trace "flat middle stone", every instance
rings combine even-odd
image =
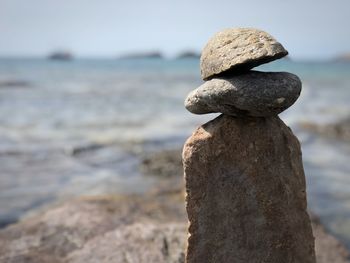
[[[264,117],[277,115],[292,105],[298,98],[300,94],[302,85],[300,80],[296,75],[285,72],[267,72],[249,71],[249,72],[226,79],[224,78],[215,78],[206,82],[189,94],[185,101],[185,106],[187,110],[195,114],[221,113],[233,116],[247,116]]]

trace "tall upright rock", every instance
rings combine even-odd
[[[215,35],[203,50],[201,64],[203,79],[211,79],[189,94],[185,102],[186,109],[196,114],[219,112],[224,114],[198,128],[187,141],[183,150],[183,159],[186,187],[186,206],[189,222],[189,234],[186,258],[186,263],[261,263],[315,263],[314,241],[307,209],[305,179],[299,142],[292,132],[277,115],[292,105],[297,99],[301,90],[301,83],[298,77],[289,73],[270,73],[249,71],[253,66],[279,58],[287,54],[283,46],[268,34],[259,30],[243,28],[226,30]]]

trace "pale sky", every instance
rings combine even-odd
[[[159,50],[169,56],[173,56],[183,50],[191,49],[200,51],[209,38],[218,30],[230,27],[254,27],[262,29],[270,33],[284,45],[292,57],[298,59],[326,59],[341,53],[350,52],[350,0],[243,0],[239,1],[229,0],[137,0],[0,0],[0,56],[44,56],[53,50],[62,49],[68,49],[78,56],[100,56],[115,57],[121,54],[137,51]]]

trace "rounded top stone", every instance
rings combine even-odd
[[[247,70],[257,66],[283,57],[287,55],[288,51],[268,33],[254,28],[234,28],[232,29],[226,29],[217,33],[211,38],[203,49],[200,61],[201,73],[203,80],[207,80],[219,75],[230,72],[237,72]]]

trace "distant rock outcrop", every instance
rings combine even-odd
[[[163,57],[162,53],[158,51],[153,51],[155,52],[146,52],[132,53],[120,56],[119,59],[162,59]]]
[[[48,59],[53,60],[59,60],[66,61],[71,60],[73,59],[73,55],[68,51],[57,51],[55,52],[54,52],[48,56]]]
[[[194,51],[186,51],[181,53],[175,58],[180,59],[198,59],[200,58],[200,54]]]
[[[350,53],[345,53],[343,54],[339,55],[333,59],[335,60],[333,61],[340,62],[350,62]]]
[[[5,81],[0,80],[0,88],[26,88],[31,86],[31,83],[27,81],[23,80],[3,80]]]

